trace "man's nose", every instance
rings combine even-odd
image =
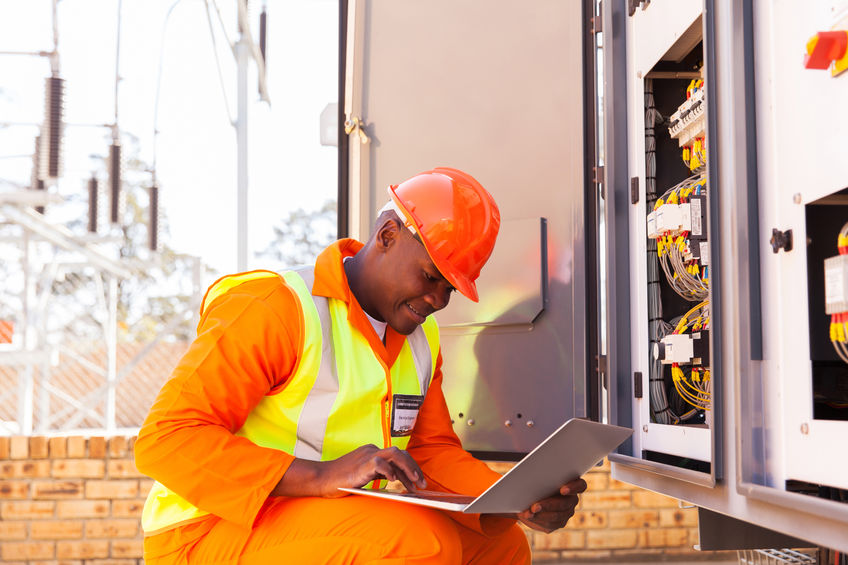
[[[427,294],[427,300],[434,310],[435,311],[441,310],[447,306],[450,300],[451,290],[449,286],[443,283],[441,283]]]

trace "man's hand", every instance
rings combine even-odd
[[[296,458],[271,494],[277,496],[319,496],[333,498],[348,495],[337,488],[343,487],[354,488],[363,486],[375,479],[399,480],[409,492],[425,488],[427,484],[423,473],[417,464],[407,452],[394,447],[382,449],[370,444],[362,446],[347,454],[334,460],[322,462]]]
[[[517,515],[518,520],[532,529],[549,533],[565,526],[567,522],[572,516],[579,501],[578,495],[586,490],[588,484],[582,479],[577,479],[562,486],[558,495],[543,499],[532,504],[529,509]]]

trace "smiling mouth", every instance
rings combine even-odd
[[[406,303],[406,305],[415,315],[421,319],[421,322],[418,323],[422,323],[423,321],[426,317],[426,315],[420,312],[413,307],[410,303]]]

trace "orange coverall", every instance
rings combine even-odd
[[[294,373],[303,341],[303,325],[298,297],[278,276],[246,282],[203,306],[196,338],[157,397],[134,445],[137,467],[210,515],[147,534],[144,543],[146,564],[192,563],[530,563],[528,541],[513,519],[447,512],[413,505],[355,496],[332,499],[313,497],[268,497],[295,458],[288,453],[255,445],[247,439],[233,435],[265,394],[284,394],[288,377]],[[429,489],[475,495],[483,491],[500,476],[462,449],[453,429],[442,391],[441,354],[432,383],[422,405],[407,449],[425,473]],[[355,240],[340,240],[325,250],[316,261],[313,294],[345,300],[349,309],[348,322],[366,336],[375,354],[389,367],[399,354],[404,338],[388,326],[384,346],[349,289],[342,265],[343,257],[354,255],[363,245]]]

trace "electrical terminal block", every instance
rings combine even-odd
[[[691,231],[691,215],[689,203],[677,204],[670,204],[666,203],[659,207],[656,211],[656,231],[661,235],[666,235],[677,236],[683,233]]]
[[[825,310],[828,315],[841,313],[848,311],[848,254],[841,254],[825,259],[824,263],[825,287]]]
[[[706,239],[706,196],[703,194],[694,194],[689,197],[690,217],[690,227],[689,234],[691,239]]]
[[[647,237],[651,239],[655,239],[661,236],[662,234],[657,228],[656,211],[651,211],[647,217]]]
[[[709,266],[709,244],[707,240],[701,240],[691,239],[689,243],[688,255],[684,256],[688,261],[689,259],[696,260],[703,266]]]
[[[693,139],[704,136],[705,128],[705,109],[704,88],[699,88],[682,104],[678,108],[669,120],[669,125],[668,129],[670,137],[678,140],[679,146],[683,147],[690,144]]]
[[[709,332],[705,330],[688,334],[670,334],[662,338],[660,342],[655,342],[653,349],[654,358],[664,364],[671,364],[676,363],[682,365],[694,364],[699,365],[703,364],[709,358]]]

